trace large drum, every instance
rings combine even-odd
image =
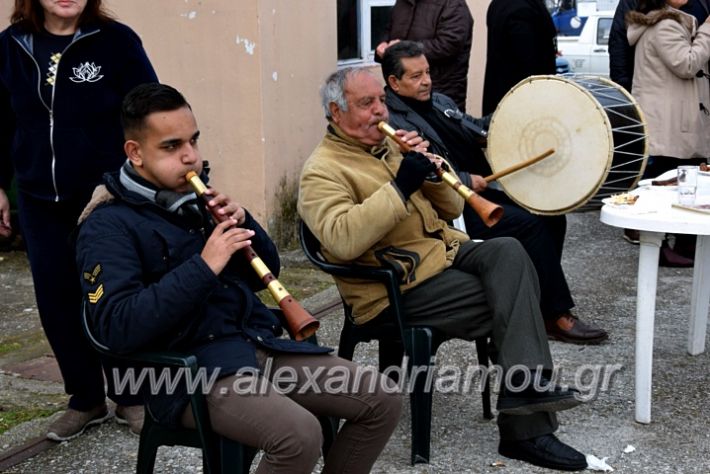
[[[647,158],[647,130],[641,111],[633,97],[612,81],[596,76],[532,76],[518,83],[501,101],[492,117],[488,138],[488,159],[494,173],[538,155],[549,149],[556,150],[553,155],[533,165],[499,179],[500,184],[511,199],[534,214],[557,215],[577,209],[590,209],[599,207],[603,198],[626,191],[635,186],[645,169]]]

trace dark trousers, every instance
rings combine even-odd
[[[540,313],[538,279],[534,268],[520,243],[512,238],[497,238],[480,243],[469,241],[462,245],[451,267],[405,293],[403,307],[408,323],[434,327],[449,337],[470,340],[490,334],[494,347],[494,362],[506,370],[519,365],[534,369],[551,370],[553,366],[546,334]],[[527,439],[554,432],[558,427],[556,415],[548,413],[537,413],[532,415],[518,416],[499,414],[497,420],[502,439]]]
[[[474,239],[490,239],[498,237],[512,237],[520,241],[531,260],[538,275],[541,290],[540,305],[543,317],[547,319],[557,319],[558,316],[575,306],[561,264],[562,254],[566,232],[566,219],[565,215],[553,216],[542,216],[532,214],[516,204],[501,191],[490,189],[480,193],[482,197],[503,206],[504,212],[502,219],[492,227],[487,227],[473,209],[467,206],[464,211],[464,219],[468,235]]]
[[[709,161],[705,158],[696,158],[684,159],[665,156],[649,156],[647,164],[643,176],[644,179],[654,178],[665,172],[683,165],[698,165]]]
[[[75,228],[78,217],[89,198],[58,202],[47,201],[34,198],[23,193],[18,193],[18,203],[21,232],[25,242],[33,279],[37,304],[41,322],[60,369],[64,381],[66,393],[70,395],[69,406],[78,410],[85,411],[105,402],[104,378],[100,356],[90,346],[84,335],[81,323],[81,308],[82,296],[71,235]],[[142,398],[128,395],[115,396],[112,387],[112,379],[107,367],[107,377],[111,399],[122,405],[142,404]]]

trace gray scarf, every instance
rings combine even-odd
[[[165,189],[158,189],[152,184],[139,175],[133,168],[127,159],[120,170],[120,182],[127,190],[133,192],[142,196],[169,212],[173,213],[193,219],[197,216],[202,220],[202,215],[199,208],[197,195],[193,192],[187,193],[180,193]]]

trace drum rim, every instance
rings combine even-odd
[[[514,196],[507,189],[503,181],[498,182],[510,199],[523,208],[534,214],[543,215],[559,215],[571,212],[587,204],[598,192],[604,184],[613,163],[614,149],[613,128],[605,109],[599,101],[590,91],[576,83],[573,79],[590,79],[599,80],[613,86],[616,90],[620,90],[631,103],[639,113],[640,122],[643,126],[644,136],[644,157],[648,157],[648,144],[646,123],[641,110],[636,101],[625,89],[616,83],[604,77],[585,74],[572,74],[563,76],[557,75],[532,75],[520,81],[508,91],[501,100],[493,113],[488,131],[489,144],[499,110],[506,99],[522,86],[540,80],[549,80],[558,81],[572,86],[583,93],[589,98],[602,117],[610,146],[607,155],[604,176],[591,191],[587,193],[570,206],[553,210],[539,209],[522,202]],[[632,187],[636,185],[641,176],[646,165],[646,160],[643,160],[641,172],[634,183]],[[491,159],[487,157],[489,165],[494,173],[498,171]],[[490,147],[488,151],[490,157]]]
[[[634,188],[643,177],[647,165],[649,153],[649,139],[647,122],[643,111],[640,105],[630,92],[625,89],[624,87],[608,78],[601,76],[582,75],[581,77],[595,77],[602,81],[617,87],[620,92],[634,105],[639,117],[639,122],[643,129],[644,141],[643,145],[644,145],[642,165],[638,175],[636,179],[633,183],[630,188]]]

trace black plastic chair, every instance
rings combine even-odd
[[[372,280],[378,281],[385,285],[390,305],[388,309],[366,324],[356,325],[353,319],[351,309],[343,300],[345,319],[340,338],[338,356],[351,360],[357,343],[379,340],[379,365],[381,371],[391,365],[400,366],[403,355],[407,354],[410,373],[412,367],[431,366],[431,357],[435,355],[438,348],[447,338],[434,328],[423,326],[409,326],[404,324],[405,319],[402,308],[402,297],[397,276],[393,269],[372,266],[333,264],[326,261],[320,249],[320,243],[305,224],[300,222],[300,239],[303,250],[308,259],[317,267],[323,271],[334,276]],[[412,464],[429,463],[432,401],[432,391],[426,389],[426,377],[419,375],[416,379],[410,394],[412,437],[411,460]],[[489,362],[488,347],[488,337],[483,337],[475,340],[479,364],[487,366]],[[483,418],[492,419],[489,382],[487,377],[482,392]]]
[[[203,471],[207,474],[220,474],[224,473],[237,474],[248,473],[252,462],[256,454],[256,449],[218,435],[212,431],[205,395],[199,390],[195,390],[189,396],[196,428],[192,429],[185,428],[175,429],[160,425],[145,405],[145,419],[140,438],[136,470],[137,474],[153,474],[157,450],[161,446],[183,446],[199,448],[203,451]],[[131,362],[139,367],[168,367],[188,369],[196,378],[198,369],[196,356],[165,352],[143,352],[126,355],[117,355],[94,338],[85,309],[82,316],[84,332],[93,348],[104,356]],[[319,417],[324,436],[323,453],[325,457],[336,436],[337,426],[331,418]],[[283,320],[283,314],[279,308],[269,308],[278,316]],[[308,341],[317,344],[315,335]]]

